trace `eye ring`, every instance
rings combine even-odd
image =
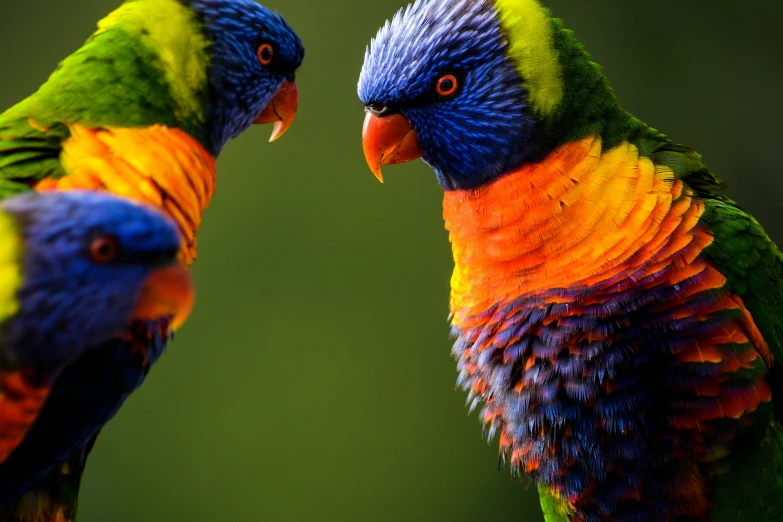
[[[119,241],[114,235],[101,235],[92,240],[89,249],[89,253],[92,260],[99,263],[108,263],[114,260],[117,256],[119,252]]]
[[[259,46],[257,51],[257,55],[259,62],[263,65],[267,65],[271,63],[273,59],[275,54],[273,46],[269,43],[264,43]]]
[[[453,96],[457,91],[459,87],[459,82],[457,78],[454,74],[445,74],[440,76],[436,82],[435,89],[438,95],[445,97]]]

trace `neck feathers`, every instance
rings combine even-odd
[[[536,0],[495,0],[495,6],[502,29],[508,41],[507,54],[513,63],[526,89],[530,106],[539,118],[545,119],[556,111],[563,99],[564,91],[562,65],[559,60],[555,37],[557,32],[553,26],[548,10],[544,9]]]
[[[40,128],[50,128],[66,122],[92,127],[127,127],[142,128],[159,125],[181,129],[197,139],[203,145],[208,144],[206,133],[206,103],[208,88],[207,71],[208,67],[207,44],[195,19],[195,13],[175,0],[133,0],[127,2],[99,22],[98,29],[81,48],[64,59],[39,91],[11,109],[14,117],[32,118]]]
[[[110,127],[143,128],[159,125],[184,130],[206,147],[206,103],[208,88],[207,71],[208,67],[207,44],[195,20],[195,13],[175,0],[130,0],[99,22],[98,29],[81,48],[64,59],[39,91],[13,108],[14,116],[33,119],[40,128],[51,128],[66,122],[92,127]]]
[[[452,279],[452,311],[457,325],[478,311],[524,296],[549,295],[557,303],[556,295],[567,289],[607,287],[631,276],[640,277],[654,270],[648,260],[666,258],[673,253],[699,252],[712,240],[694,228],[704,208],[668,169],[654,166],[649,159],[640,157],[636,147],[626,142],[602,154],[602,140],[596,136],[561,146],[543,162],[525,166],[479,189],[446,192],[444,202],[444,217],[453,247],[455,268]],[[681,234],[676,241],[669,240],[676,229]]]
[[[707,520],[709,484],[704,473],[725,466],[737,442],[735,427],[767,422],[772,394],[766,378],[770,350],[741,299],[730,292],[727,280],[702,254],[714,236],[700,220],[706,205],[667,167],[656,165],[626,141],[603,153],[599,136],[565,144],[539,164],[526,166],[482,188],[446,193],[443,209],[456,263],[452,284],[451,311],[460,386],[469,391],[469,402],[485,401],[481,414],[490,438],[498,432],[502,457],[542,486],[546,503],[556,503],[580,520],[628,519]]]
[[[507,55],[514,65],[527,94],[529,110],[539,124],[533,140],[536,146],[529,162],[536,162],[550,152],[563,144],[593,135],[601,136],[603,148],[609,149],[621,142],[646,132],[648,127],[622,109],[600,66],[592,60],[572,31],[565,28],[562,20],[555,18],[535,0],[494,0],[500,24],[508,42]]]
[[[195,118],[204,121],[204,112],[202,94],[206,86],[208,61],[207,51],[208,43],[201,31],[195,13],[191,8],[176,0],[136,0],[127,2],[99,22],[95,36],[114,29],[120,30],[128,34],[157,56],[155,64],[166,81],[176,105],[177,117],[181,119]]]

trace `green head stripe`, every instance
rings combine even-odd
[[[509,41],[508,54],[516,66],[518,72],[529,95],[529,103],[539,116],[545,119],[553,114],[563,97],[563,88],[562,69],[554,43],[552,23],[547,11],[535,0],[495,0],[495,6],[503,29]]]
[[[202,115],[204,110],[199,97],[199,93],[206,83],[209,60],[207,53],[208,42],[199,27],[194,11],[177,0],[129,0],[98,23],[97,35],[116,27],[136,39],[156,54],[161,62],[157,66],[164,75],[174,99],[183,113],[178,116]]]

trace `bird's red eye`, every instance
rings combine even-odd
[[[94,238],[90,245],[90,255],[93,260],[99,263],[108,263],[115,259],[118,253],[119,247],[118,241],[115,236],[105,235]]]
[[[457,78],[452,74],[445,74],[438,79],[436,83],[436,91],[440,96],[447,97],[455,94],[459,86]]]
[[[259,61],[262,65],[268,65],[272,60],[274,56],[274,50],[271,44],[265,43],[260,45],[258,49],[257,54]]]

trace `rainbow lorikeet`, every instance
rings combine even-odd
[[[256,123],[275,123],[272,140],[282,135],[293,120],[299,98],[294,75],[305,53],[300,39],[281,16],[249,0],[128,0],[98,24],[98,29],[81,48],[66,58],[37,92],[0,115],[0,197],[27,190],[97,189],[143,201],[164,209],[178,224],[185,239],[180,255],[186,263],[196,256],[195,233],[215,188],[215,159],[227,141]],[[166,344],[172,325],[165,319],[156,322],[134,321],[123,334],[84,354],[60,375],[38,419],[19,447],[0,466],[0,520],[72,518],[75,509],[76,493],[85,458],[100,428],[112,417],[129,393],[139,386]]]
[[[5,461],[22,441],[36,418],[59,375],[85,352],[121,332],[132,319],[168,317],[176,324],[181,323],[190,311],[193,293],[187,269],[176,260],[181,243],[177,225],[161,211],[114,196],[93,192],[74,191],[44,194],[31,192],[7,199],[0,204],[0,320],[0,416],[0,461]]]
[[[451,282],[451,321],[460,382],[473,405],[482,404],[481,417],[491,437],[498,435],[502,457],[537,484],[547,521],[783,521],[783,443],[780,362],[783,358],[783,256],[755,219],[718,191],[724,186],[695,151],[672,140],[623,110],[603,74],[571,32],[534,0],[418,0],[380,29],[366,55],[357,90],[367,109],[363,132],[364,155],[379,180],[382,165],[424,158],[445,190],[444,215],[456,263]]]

